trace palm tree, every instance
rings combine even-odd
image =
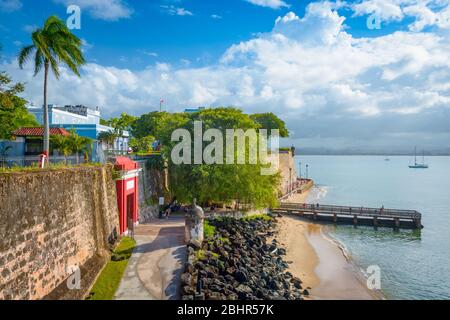
[[[57,80],[60,77],[59,64],[62,62],[68,66],[70,70],[78,76],[80,76],[78,68],[85,63],[81,48],[82,42],[79,38],[72,34],[63,21],[56,16],[51,16],[45,22],[43,28],[40,28],[33,32],[31,37],[33,44],[25,47],[21,50],[18,56],[18,62],[21,69],[33,53],[34,55],[34,76],[36,76],[44,66],[44,147],[44,152],[48,157],[49,151],[49,120],[48,111],[47,92],[48,76],[50,68]]]
[[[105,132],[100,132],[97,137],[98,140],[106,144],[108,148],[113,149],[114,143],[116,139],[118,136],[115,132],[111,131],[103,131]]]
[[[72,152],[76,154],[77,164],[79,164],[79,153],[84,151],[85,152],[89,152],[89,151],[92,147],[93,140],[89,138],[80,136],[72,129],[71,134],[68,139],[69,147]]]
[[[69,140],[68,137],[60,135],[55,135],[51,137],[52,148],[57,150],[64,155],[64,161],[67,165],[67,157],[71,155],[72,151],[69,144]]]

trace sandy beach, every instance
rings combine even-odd
[[[348,258],[344,254],[343,250],[339,246],[327,236],[323,225],[311,223],[295,216],[284,216],[280,218],[278,240],[287,249],[286,261],[289,261],[289,271],[295,276],[299,277],[303,282],[303,288],[307,288],[310,292],[310,298],[316,300],[333,299],[352,300],[361,299],[366,300],[379,299],[381,298],[379,294],[368,289],[365,284],[365,280]],[[307,193],[293,195],[288,201],[295,202],[304,202],[307,197]]]

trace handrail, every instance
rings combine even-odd
[[[376,216],[383,217],[394,217],[417,218],[421,218],[421,214],[414,210],[388,209],[375,208],[357,207],[346,206],[328,205],[307,204],[303,203],[280,203],[280,209],[289,209],[309,211],[313,211],[317,213],[333,213],[347,215],[351,215],[368,216],[372,217]]]

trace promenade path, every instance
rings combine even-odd
[[[168,220],[161,220],[157,219],[147,224],[140,225],[135,228],[135,239],[137,243],[115,296],[115,300],[171,300],[179,298],[179,289],[180,277],[183,271],[185,261],[187,260],[186,248],[184,244],[184,217],[177,217],[173,216]]]

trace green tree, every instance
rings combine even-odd
[[[11,139],[11,133],[15,130],[21,127],[27,127],[40,126],[33,115],[29,113],[26,107],[26,101],[18,95],[24,91],[24,86],[20,83],[13,83],[10,77],[4,72],[0,72],[0,139]]]
[[[259,162],[255,164],[226,164],[225,155],[223,160],[224,164],[176,165],[171,161],[171,151],[177,142],[171,142],[171,135],[174,129],[181,128],[187,129],[193,138],[194,121],[202,121],[204,131],[211,129],[219,129],[225,138],[225,129],[258,129],[261,125],[254,121],[250,116],[235,108],[217,108],[201,110],[201,112],[190,114],[177,114],[167,115],[167,119],[163,121],[165,129],[156,130],[157,136],[163,143],[163,155],[168,163],[171,191],[180,201],[190,202],[195,198],[202,204],[217,202],[229,203],[235,200],[245,207],[262,207],[273,206],[277,200],[277,191],[279,179],[279,174],[268,176],[261,175],[260,171],[263,165]],[[210,142],[203,142],[203,150]],[[249,144],[247,143],[246,148],[248,153]],[[238,154],[235,150],[235,160]],[[225,151],[225,140],[223,146]]]
[[[101,142],[106,144],[109,149],[112,149],[115,141],[118,136],[117,135],[114,131],[103,131],[105,132],[100,132],[97,137],[97,141],[98,140]]]
[[[57,150],[64,156],[64,162],[67,163],[67,157],[69,157],[72,153],[69,142],[68,137],[60,135],[55,135],[51,136],[51,145],[52,149]]]
[[[133,149],[134,152],[147,152],[152,151],[152,145],[156,139],[152,136],[145,136],[147,137],[139,138],[131,138],[129,142],[129,146]]]
[[[104,124],[113,128],[117,136],[123,136],[123,132],[126,131],[131,131],[133,126],[137,119],[137,117],[132,116],[125,113],[122,113],[120,117],[116,118],[112,118],[108,120],[104,121]]]
[[[85,137],[80,136],[77,134],[75,129],[70,129],[70,136],[55,135],[51,137],[51,144],[53,149],[56,149],[63,154],[66,164],[67,162],[67,157],[75,153],[78,165],[79,161],[79,152],[90,152],[92,148],[92,143],[93,143],[92,139]]]
[[[83,152],[87,153],[91,151],[92,147],[93,140],[89,138],[80,136],[76,133],[75,129],[70,130],[71,134],[68,138],[68,144],[71,151],[73,153],[76,155],[77,163],[78,165],[79,161],[79,152]]]
[[[250,118],[259,124],[260,128],[269,130],[278,129],[279,131],[280,137],[284,138],[289,137],[289,132],[284,121],[277,117],[275,114],[271,113],[261,113],[259,114],[254,114],[250,115]]]
[[[29,58],[34,54],[34,73],[35,77],[44,67],[44,152],[48,153],[49,149],[50,130],[49,129],[48,108],[47,95],[48,77],[50,68],[57,80],[60,76],[59,65],[62,62],[67,65],[70,70],[78,76],[80,76],[79,67],[85,63],[81,48],[83,42],[72,33],[67,27],[65,23],[56,16],[51,16],[45,22],[43,27],[38,29],[32,33],[31,37],[33,44],[25,47],[21,50],[18,56],[18,62],[21,69]]]
[[[158,112],[154,111],[156,112],[151,112],[143,115],[137,119],[133,125],[132,130],[132,135],[137,138],[142,138],[149,135],[153,136],[157,139],[160,139],[159,131],[164,129],[167,122],[175,117],[174,114],[170,114],[166,112]]]

